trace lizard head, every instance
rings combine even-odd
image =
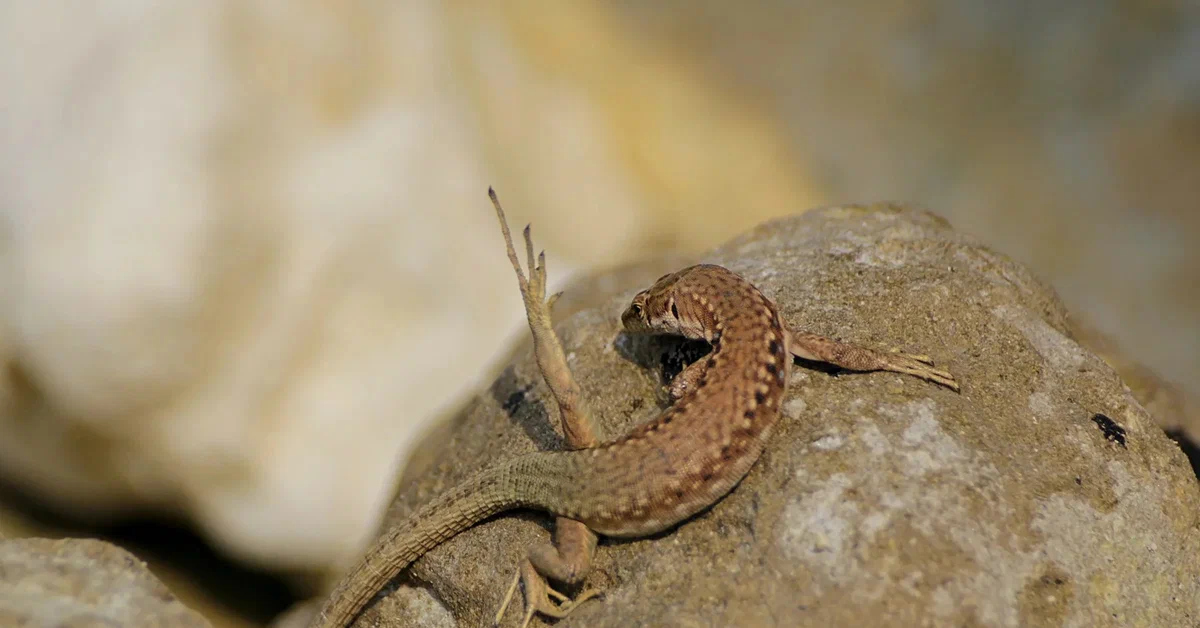
[[[691,339],[705,338],[705,328],[710,322],[711,314],[702,307],[697,307],[696,290],[688,288],[709,266],[693,266],[661,277],[650,287],[636,294],[621,316],[626,332],[638,333],[682,335]]]

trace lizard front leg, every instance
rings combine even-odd
[[[558,406],[567,446],[573,450],[598,445],[594,424],[583,400],[581,392],[570,371],[564,352],[552,326],[552,308],[559,294],[546,298],[546,276],[544,252],[539,254],[535,263],[530,227],[526,226],[524,236],[529,278],[523,273],[502,208],[494,191],[489,188],[489,196],[496,210],[506,245],[507,255],[516,273],[534,343],[536,362]],[[596,542],[596,535],[582,523],[568,518],[558,517],[555,522],[554,544],[535,547],[521,565],[501,603],[495,618],[495,625],[501,621],[519,583],[525,585],[526,611],[521,624],[525,628],[535,612],[558,618],[563,617],[582,601],[598,595],[597,591],[583,591],[573,600],[549,587],[545,577],[570,584],[578,583],[589,569]]]
[[[830,364],[850,371],[888,371],[909,375],[930,381],[958,391],[959,386],[950,373],[934,368],[928,356],[906,354],[897,352],[880,352],[857,345],[806,332],[799,332],[786,327],[786,342],[790,353],[797,358]],[[667,392],[672,403],[677,401],[699,386],[708,371],[708,361],[702,358],[688,365],[668,383]]]
[[[671,379],[667,386],[668,397],[672,403],[677,402],[697,387],[707,372],[707,359],[702,358],[688,365]]]
[[[897,352],[881,352],[814,334],[787,328],[787,347],[791,354],[802,359],[823,362],[851,371],[890,371],[913,376],[945,386],[957,392],[960,387],[950,373],[933,367],[931,359],[926,356],[905,354]]]

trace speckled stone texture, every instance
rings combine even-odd
[[[28,538],[0,541],[0,626],[7,628],[210,628],[209,622],[185,606],[131,553],[105,542],[87,539],[69,539],[57,540]]]
[[[826,208],[762,225],[702,258],[740,272],[776,301],[792,326],[875,347],[928,354],[960,379],[962,394],[893,373],[847,374],[800,364],[789,385],[781,428],[749,475],[726,499],[670,532],[637,541],[602,540],[588,585],[606,593],[555,624],[558,628],[631,626],[1196,626],[1200,619],[1200,489],[1187,461],[1106,363],[1072,339],[1067,314],[1053,291],[1016,263],[959,233],[933,214],[889,205]],[[525,549],[548,538],[549,517],[515,511],[460,534],[419,561],[361,617],[358,626],[475,626],[490,618]],[[456,419],[429,455],[435,462],[404,490],[389,514],[389,525],[402,521],[416,506],[489,463],[527,451],[562,447],[556,413],[526,345],[500,377]],[[634,339],[621,334],[617,315],[645,280],[605,290],[611,297],[596,307],[577,310],[556,327],[604,436],[615,436],[652,417],[666,403],[661,378],[688,349],[676,341]],[[571,289],[586,292],[612,283],[600,278]],[[1104,417],[1125,431],[1104,431]],[[520,613],[513,611],[502,625],[515,626]]]

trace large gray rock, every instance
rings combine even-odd
[[[71,539],[57,540],[28,538],[0,541],[0,626],[32,628],[109,628],[134,627],[209,628],[210,624],[197,613],[187,608],[131,553],[105,542],[88,539]]]
[[[1196,626],[1200,621],[1200,489],[1186,460],[1106,363],[1071,339],[1067,314],[1052,290],[1020,266],[954,231],[935,215],[888,205],[830,208],[762,225],[703,258],[740,272],[778,302],[784,315],[794,326],[864,344],[928,354],[960,379],[962,394],[892,373],[840,374],[798,366],[789,386],[781,428],[745,481],[716,506],[666,534],[635,541],[602,541],[587,586],[605,589],[605,597],[584,604],[556,626],[1133,626]],[[547,540],[550,519],[542,514],[516,511],[477,526],[427,554],[360,618],[359,626],[466,626],[486,623],[528,546]],[[428,470],[402,493],[388,516],[388,526],[401,522],[420,504],[486,465],[523,452],[563,447],[555,411],[527,346],[491,387],[458,417]],[[652,417],[665,402],[660,376],[691,349],[676,342],[639,340],[621,335],[617,314],[643,282],[623,286],[600,306],[577,311],[556,328],[604,435],[613,437]],[[515,625],[520,612],[513,610],[504,625]]]

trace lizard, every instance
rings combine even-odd
[[[523,563],[501,603],[494,622],[499,624],[519,582],[524,582],[526,607],[521,626],[525,628],[535,612],[558,618],[599,593],[587,590],[571,599],[547,586],[544,577],[570,582],[579,581],[588,568],[597,533],[616,538],[646,537],[672,528],[722,499],[740,482],[760,456],[781,415],[781,406],[794,357],[827,363],[851,371],[887,370],[917,377],[959,391],[952,374],[935,368],[926,356],[877,351],[787,327],[775,304],[750,282],[722,266],[700,263],[660,277],[652,286],[637,293],[620,317],[627,333],[672,334],[710,343],[711,353],[680,371],[667,388],[673,403],[653,419],[614,439],[600,443],[551,324],[550,314],[559,292],[546,299],[545,251],[534,257],[529,225],[524,232],[529,279],[521,269],[498,197],[488,188],[526,307],[539,368],[558,405],[570,449],[523,454],[488,467],[424,505],[408,521],[385,532],[336,586],[311,622],[310,628],[346,628],[385,585],[428,551],[489,517],[520,507],[555,514],[557,547],[536,548]]]

